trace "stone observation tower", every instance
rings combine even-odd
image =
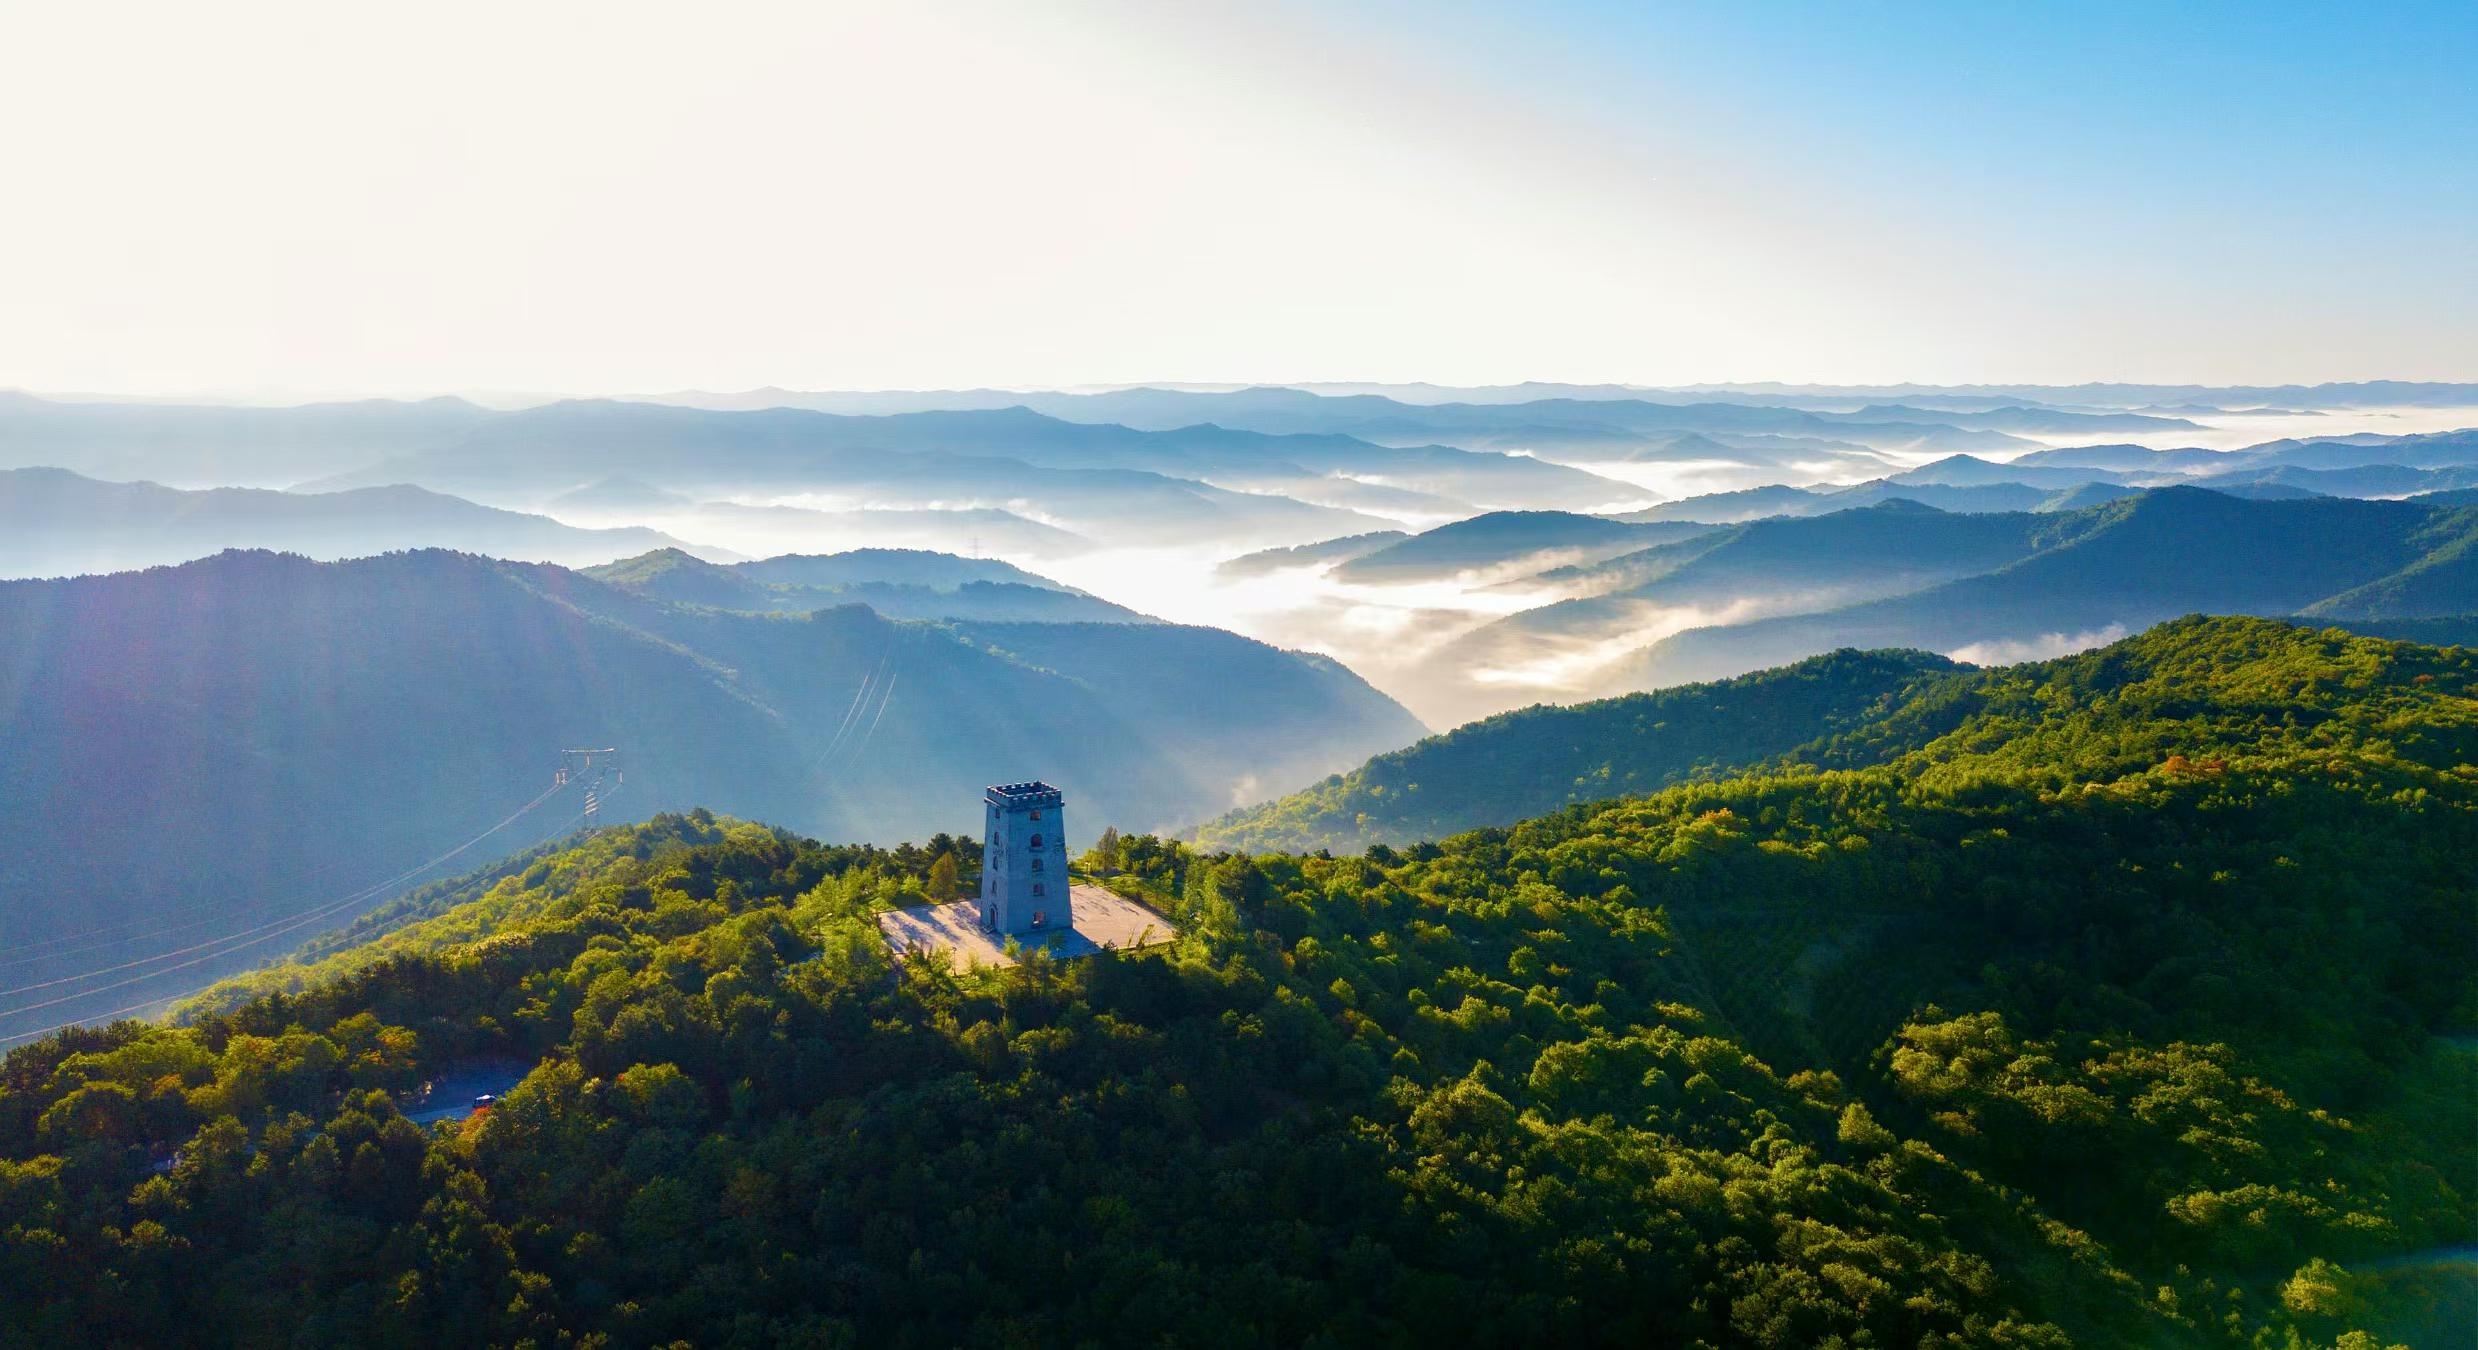
[[[1063,796],[1058,789],[1037,781],[988,787],[985,793],[985,847],[978,903],[978,924],[992,934],[1017,936],[1068,930],[1072,927],[1071,896],[1063,829]]]
[[[1071,884],[1063,828],[1063,793],[1039,781],[989,786],[985,792],[985,847],[979,896],[880,912],[875,918],[896,958],[943,952],[957,970],[1014,966],[1029,952],[1046,952],[1051,959],[1074,959],[1113,949],[1127,951],[1176,938],[1176,926],[1144,903],[1097,884]]]

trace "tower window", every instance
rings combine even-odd
[[[1031,871],[1036,872],[1040,872],[1044,870],[1043,865],[1043,860],[1037,856],[1031,860]]]
[[[1036,896],[1041,896],[1045,895],[1045,887],[1043,883],[1036,882],[1032,884],[1032,894]]]
[[[1042,814],[1040,810],[1036,808],[1030,812],[1030,818],[1035,821],[1042,819]]]
[[[1043,846],[1043,836],[1037,833],[1030,836],[1029,843],[1029,847],[1035,850],[1040,850]]]

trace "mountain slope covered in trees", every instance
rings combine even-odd
[[[1381,756],[1299,792],[1229,813],[1191,832],[1202,845],[1213,848],[1358,851],[1372,844],[1398,845],[1516,821],[1575,803],[1735,773],[1808,767],[1854,768],[1886,762],[1948,736],[1963,744],[1994,745],[2044,709],[2070,709],[2083,729],[2155,718],[2162,684],[2174,679],[2232,707],[2253,665],[2230,672],[2189,670],[2169,636],[2194,629],[2287,634],[2283,624],[2189,618],[2094,651],[2037,663],[1979,669],[1919,651],[1846,649],[1754,674],[1574,705],[1533,707],[1484,719]],[[2397,636],[2452,641],[2465,635],[2449,624],[2424,633],[2412,624]],[[2273,735],[2281,709],[2275,700],[2248,734]]]
[[[1176,916],[1186,934],[1167,950],[966,976],[920,958],[893,964],[867,915],[919,897],[941,854],[821,845],[700,814],[605,832],[499,877],[294,994],[247,1001],[182,1030],[123,1024],[18,1048],[0,1068],[0,1282],[18,1339],[660,1344],[1110,1343],[2365,1346],[2455,1334],[2456,1289],[2419,1255],[2478,1236],[2471,976],[2461,956],[2478,937],[2478,656],[2243,620],[2190,621],[1984,691],[1974,713],[1900,754],[1862,734],[1844,747],[1873,766],[1698,783],[1404,850],[1344,858],[1213,855],[1134,836],[1087,860]],[[490,1114],[428,1131],[403,1120],[392,1093],[484,1055],[536,1065]]]
[[[1093,817],[1144,829],[1209,815],[1270,785],[1301,783],[1423,732],[1407,713],[1340,667],[1218,631],[1152,624],[1075,626],[1086,638],[1043,645],[1039,665],[942,624],[893,621],[857,604],[798,615],[742,615],[659,603],[562,569],[427,551],[328,565],[277,554],[229,554],[179,567],[0,589],[0,934],[0,946],[31,953],[4,987],[140,960],[136,969],[0,1002],[0,1036],[175,993],[282,946],[167,954],[345,897],[476,837],[550,788],[564,748],[618,747],[624,774],[604,818],[708,804],[854,840],[917,837],[975,821],[983,785],[1045,774],[1077,794]],[[1244,667],[1283,692],[1279,700],[1190,699],[1133,705],[1114,692],[1132,667],[1176,688]],[[462,868],[559,829],[583,808],[575,783],[477,843]],[[298,942],[310,932],[276,926],[257,942]]]
[[[1194,832],[1199,845],[1214,849],[1359,852],[1372,844],[1405,844],[1513,822],[1576,803],[1650,791],[1696,777],[1756,764],[1814,740],[1849,721],[1884,714],[1933,676],[1962,668],[1926,652],[1840,651],[1755,675],[1570,706],[1541,705],[1476,721],[1385,755],[1294,794],[1231,812]]]

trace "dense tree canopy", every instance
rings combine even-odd
[[[2455,1307],[2401,1259],[2478,1237],[2478,1009],[2478,655],[2244,621],[2189,621],[2085,658],[1962,683],[1818,743],[1810,760],[1359,856],[1210,854],[1151,836],[1112,837],[1085,866],[1175,916],[1184,936],[1150,952],[978,973],[887,953],[868,915],[971,875],[971,848],[842,849],[699,813],[606,831],[407,905],[379,934],[202,1001],[194,1026],[78,1030],[12,1052],[0,1082],[0,1341],[101,1343],[898,1345],[1035,1344],[2378,1345],[2450,1326]],[[536,1066],[494,1112],[425,1129],[404,1119],[400,1093],[454,1065],[503,1057]]]

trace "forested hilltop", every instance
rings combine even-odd
[[[1944,658],[1922,652],[1843,650],[1756,674],[1573,705],[1538,705],[1476,721],[1386,754],[1290,795],[1236,810],[1191,832],[1196,842],[1211,849],[1357,852],[1373,843],[1402,844],[1488,825],[1505,825],[1571,804],[1651,791],[1694,777],[1708,778],[1787,754],[1847,724],[1890,712],[1934,676],[1967,670]]]
[[[409,923],[191,1027],[79,1030],[12,1051],[0,1077],[0,1343],[931,1345],[965,1344],[2446,1345],[2467,1342],[2469,1272],[2430,1255],[2478,1239],[2478,982],[2478,654],[2244,620],[2187,620],[2073,661],[1951,678],[1868,717],[1819,722],[1807,766],[1685,784],[1434,842],[1343,857],[1213,854],[1150,837],[1114,838],[1085,863],[1174,914],[1186,935],[1146,954],[976,974],[887,956],[868,914],[968,879],[971,848],[835,848],[700,813],[609,831],[426,899]],[[456,1065],[503,1056],[538,1065],[497,1109],[464,1125],[414,1126],[393,1095]]]
[[[1190,832],[1208,849],[1357,852],[1374,843],[1398,845],[1486,826],[1503,826],[1570,805],[1738,773],[1885,763],[1951,735],[1951,746],[1989,746],[2042,719],[2081,729],[2147,729],[2177,720],[2162,709],[2198,698],[2243,724],[2220,733],[2292,738],[2372,693],[2353,684],[2276,684],[2264,691],[2265,672],[2290,669],[2292,654],[2338,638],[2305,636],[2278,622],[2188,618],[2092,651],[2044,662],[1980,669],[1918,651],[1836,651],[1756,674],[1571,705],[1541,705],[1481,720],[1383,755],[1296,793],[1229,813]],[[2391,625],[2405,639],[2464,641],[2455,621]],[[2218,660],[2197,661],[2198,640],[2220,652]]]

